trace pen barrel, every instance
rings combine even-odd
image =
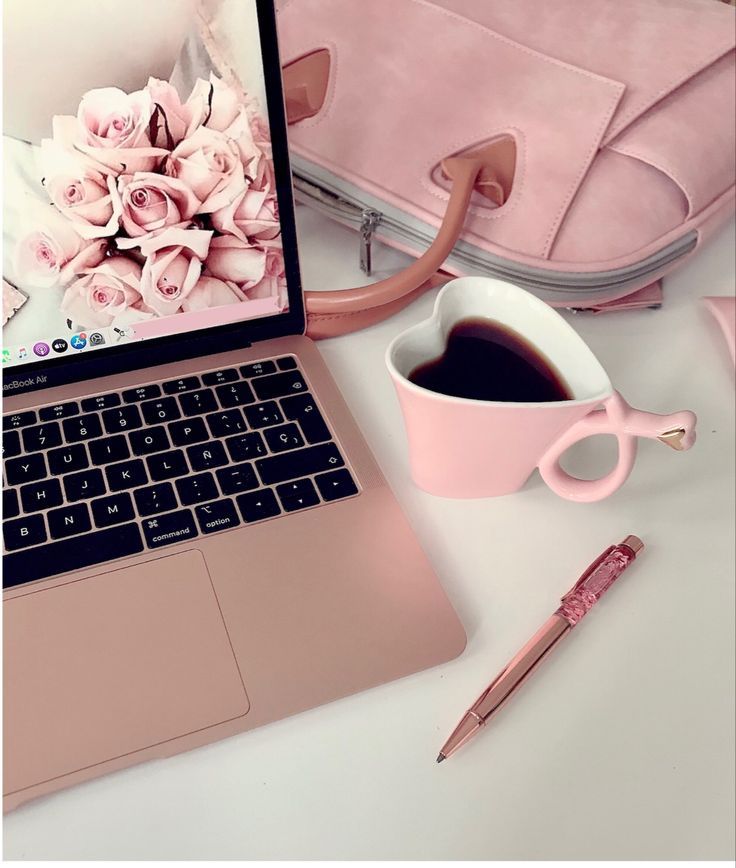
[[[485,722],[498,711],[535,670],[557,644],[571,630],[571,624],[562,616],[555,612],[509,662],[473,705],[470,710]]]

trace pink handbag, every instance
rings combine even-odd
[[[384,281],[349,290],[307,293],[308,333],[317,338],[346,332],[376,322],[408,303],[437,278],[437,273],[488,275],[510,280],[555,305],[603,310],[611,306],[651,306],[660,300],[658,279],[691,256],[734,209],[734,9],[713,0],[538,0],[280,0],[279,23],[296,197],[360,232],[361,262],[369,274],[372,237],[420,257],[408,269]]]

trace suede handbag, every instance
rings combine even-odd
[[[364,272],[371,272],[371,242],[375,238],[419,257],[409,268],[382,281],[353,289],[306,293],[309,335],[320,338],[352,331],[383,319],[449,275],[487,275],[515,282],[553,305],[594,310],[657,305],[661,298],[660,277],[687,260],[734,210],[734,108],[736,93],[734,8],[711,0],[433,0],[282,0],[276,3],[296,198],[359,231],[357,248]],[[199,0],[200,37],[215,69],[237,79],[239,64],[236,5],[227,0]]]

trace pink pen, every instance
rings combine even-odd
[[[572,588],[562,599],[562,604],[547,621],[497,676],[465,714],[442,748],[437,758],[438,763],[443,761],[476,735],[515,692],[552,650],[579,622],[633,561],[644,546],[643,542],[636,536],[630,535],[619,544],[608,548],[592,563]]]

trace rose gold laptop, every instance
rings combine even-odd
[[[4,579],[4,790],[6,811],[33,798],[136,763],[185,751],[450,659],[464,649],[465,633],[331,378],[304,327],[274,17],[270,3],[242,0],[243,11],[254,16],[253,45],[263,58],[253,92],[266,91],[267,109],[247,108],[258,146],[256,170],[236,187],[272,196],[267,229],[246,237],[256,264],[246,280],[203,277],[226,266],[204,257],[202,277],[188,287],[154,255],[162,226],[150,228],[145,211],[161,187],[139,184],[145,195],[127,198],[127,222],[116,237],[148,242],[115,245],[117,253],[144,268],[110,272],[109,255],[63,292],[23,283],[28,299],[4,329],[3,489]],[[211,210],[193,216],[184,229],[221,236]],[[96,135],[126,135],[125,119],[115,118]],[[213,112],[223,94],[211,81],[203,91]],[[32,266],[55,269],[53,244]],[[145,128],[150,141],[171,132],[160,126]],[[82,139],[79,153],[99,157]]]

